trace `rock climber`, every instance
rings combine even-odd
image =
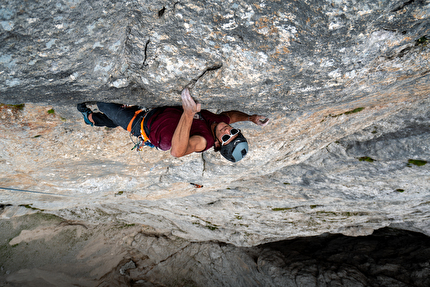
[[[194,152],[204,152],[213,146],[215,151],[219,151],[223,157],[232,162],[236,162],[242,159],[248,152],[248,142],[239,129],[230,126],[230,124],[241,121],[250,121],[262,127],[268,124],[269,119],[264,116],[255,114],[251,115],[238,111],[228,111],[216,114],[206,110],[201,110],[201,104],[194,101],[186,87],[181,94],[182,106],[166,106],[146,110],[136,106],[131,106],[112,103],[97,102],[97,106],[100,112],[94,112],[83,103],[77,104],[77,109],[82,113],[85,123],[92,126],[102,126],[114,128],[120,126],[141,140],[138,148],[144,145],[154,146],[165,151],[170,149],[171,156],[181,157]]]

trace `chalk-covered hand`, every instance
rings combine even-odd
[[[188,88],[186,88],[182,91],[181,95],[182,101],[182,106],[184,110],[185,113],[188,113],[193,115],[196,113],[200,112],[201,108],[201,104],[194,101],[189,92]]]
[[[255,115],[250,116],[250,121],[251,121],[256,124],[263,127],[267,125],[269,121],[269,118],[266,117],[261,115],[253,114]]]

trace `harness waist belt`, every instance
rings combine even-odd
[[[141,112],[145,112],[143,116],[140,117],[142,117],[141,124],[141,130],[140,128],[141,133],[141,137],[142,137],[144,142],[150,142],[148,135],[149,135],[150,131],[150,126],[148,126],[148,122],[152,117],[155,114],[160,111],[162,111],[162,109],[158,108],[152,108],[154,109],[146,110],[138,110],[136,111],[134,116],[133,117],[130,121],[127,127],[127,131],[132,132],[133,127],[133,123]],[[151,124],[152,126],[152,121]]]
[[[137,110],[134,115],[133,117],[130,121],[127,127],[127,131],[130,132],[131,132],[132,128],[132,125],[134,121],[138,114],[140,114],[140,113],[144,111],[142,110]]]
[[[146,116],[149,113],[147,113],[142,117],[141,124],[141,135],[143,139],[144,142],[149,141],[148,135],[146,134],[144,126],[144,123]],[[132,119],[130,121],[127,127],[127,131],[130,132],[131,132],[133,127],[133,123],[137,116],[145,110],[137,110],[134,115]]]

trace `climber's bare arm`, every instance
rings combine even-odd
[[[182,105],[184,110],[179,121],[172,138],[171,155],[175,157],[181,157],[189,154],[193,152],[201,152],[206,148],[207,142],[205,138],[198,135],[190,136],[191,125],[192,125],[194,115],[201,110],[201,105],[193,100],[187,88],[185,88],[182,92],[181,96],[182,100]]]
[[[234,111],[229,111],[223,112],[220,114],[227,115],[230,119],[230,124],[233,123],[241,121],[250,121],[258,125],[263,127],[267,125],[270,119],[264,116],[255,114],[253,115],[249,115],[243,112],[232,110]]]

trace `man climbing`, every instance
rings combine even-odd
[[[251,115],[238,111],[228,111],[218,114],[214,114],[206,110],[201,110],[201,104],[194,101],[186,87],[181,93],[182,106],[169,106],[154,108],[150,110],[144,110],[136,106],[130,106],[112,103],[97,102],[97,106],[101,113],[92,112],[84,103],[77,104],[77,109],[82,113],[85,123],[92,126],[121,127],[140,139],[140,145],[154,146],[165,151],[170,149],[170,153],[175,157],[181,157],[194,152],[203,152],[214,146],[215,151],[219,151],[229,161],[236,162],[242,159],[248,152],[248,145],[247,141],[239,129],[233,128],[230,124],[241,121],[251,121],[260,126],[266,126],[270,119],[260,115]]]

